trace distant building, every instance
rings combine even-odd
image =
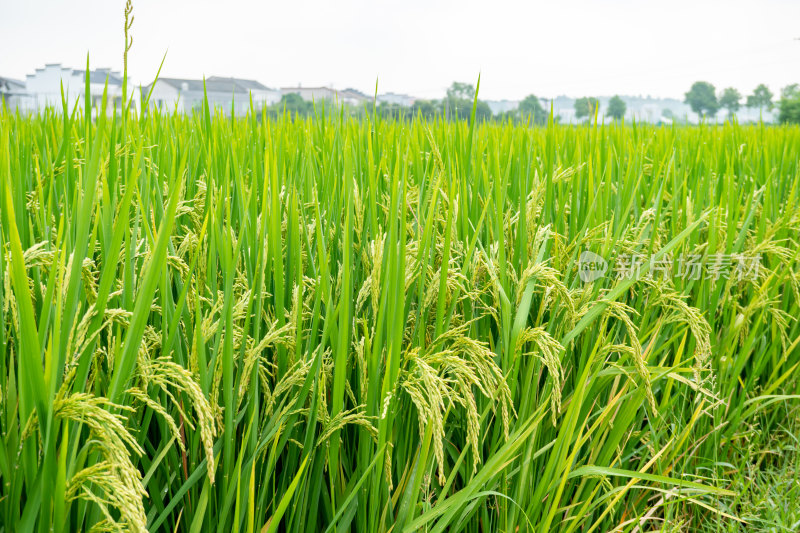
[[[393,104],[402,106],[407,107],[412,107],[417,98],[409,95],[389,92],[377,96],[378,103],[382,103]]]
[[[298,94],[303,100],[318,103],[323,101],[334,102],[337,104],[360,105],[372,100],[363,93],[355,89],[336,90],[330,87],[299,87],[287,87],[281,88],[281,95],[294,94]]]
[[[575,115],[575,111],[574,108],[563,107],[559,108],[554,108],[554,112],[553,110],[554,117],[557,117],[559,122],[563,124],[573,124],[579,122]]]
[[[662,116],[662,111],[661,106],[651,103],[642,104],[638,109],[634,110],[632,114],[636,119],[638,121],[655,123],[660,121]]]
[[[252,99],[254,107],[259,108],[272,105],[278,103],[282,96],[280,90],[276,89],[268,88],[258,81],[238,78],[230,78],[215,76],[211,76],[206,80],[212,82],[227,82],[235,85],[240,89],[249,94]]]
[[[202,109],[203,101],[206,96],[211,107],[219,109],[229,115],[232,109],[235,115],[244,115],[250,110],[250,100],[252,95],[254,107],[258,108],[264,105],[270,105],[280,100],[279,92],[269,88],[254,80],[250,80],[212,76],[205,80],[199,79],[160,78],[153,84],[143,87],[141,96],[145,97],[150,94],[149,105],[161,108],[166,111],[189,112]]]
[[[29,105],[31,110],[40,110],[50,106],[59,111],[62,107],[62,92],[70,106],[74,106],[77,100],[83,100],[86,84],[86,71],[62,66],[60,63],[47,64],[42,68],[37,68],[34,73],[26,75],[25,88],[29,98]],[[100,108],[104,91],[107,91],[107,105],[108,113],[112,111],[115,105],[119,109],[122,103],[122,74],[105,67],[89,71],[89,87],[92,106],[96,109]],[[138,107],[138,94],[131,85],[129,99],[133,108]]]
[[[324,100],[333,101],[337,99],[338,93],[335,89],[328,87],[305,87],[300,86],[296,87],[285,87],[280,89],[282,95],[293,94],[299,94],[303,100],[308,101],[320,102]]]
[[[362,92],[352,88],[348,88],[338,92],[339,103],[344,103],[350,105],[361,105],[365,103],[372,102],[373,98],[367,95]]]
[[[486,102],[489,107],[494,115],[498,115],[497,114],[515,110],[519,107],[519,101],[511,100],[507,100],[487,100]]]
[[[166,112],[191,112],[193,108],[199,110],[203,100],[203,85],[202,80],[196,80],[160,77],[155,82],[142,87],[142,101],[146,99],[149,106],[158,108]]]
[[[13,111],[17,109],[24,110],[30,106],[30,98],[25,88],[25,82],[5,77],[0,77],[0,102],[4,102],[8,109]]]

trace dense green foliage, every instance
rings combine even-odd
[[[800,85],[796,84],[792,84],[784,88],[778,105],[779,111],[779,122],[784,123],[800,124]]]
[[[726,109],[729,117],[733,117],[736,112],[740,109],[742,96],[740,92],[736,88],[728,87],[722,91],[719,100],[720,107]]]
[[[28,118],[0,110],[0,475],[0,530],[17,532],[122,529],[134,531],[417,531],[597,531],[730,525],[766,507],[739,507],[742,483],[734,465],[750,461],[754,442],[796,416],[800,286],[798,267],[800,128],[726,125],[693,127],[517,125],[417,118],[409,121],[351,118],[319,109],[313,118],[259,115],[235,119],[210,112],[119,118],[67,109]],[[762,266],[755,277],[649,277],[647,260],[629,280],[608,275],[587,283],[578,276],[578,258],[585,249],[610,259],[638,253],[655,260],[695,253],[707,262],[720,253],[759,256]]]
[[[597,98],[591,97],[582,97],[576,99],[574,103],[575,117],[579,119],[588,118],[593,118],[599,107],[599,102]]]
[[[609,100],[607,114],[616,120],[621,120],[624,116],[626,112],[626,105],[623,99],[617,95],[616,95]]]
[[[757,108],[761,110],[770,110],[773,106],[773,95],[769,88],[764,84],[760,84],[754,89],[753,93],[747,96],[746,103],[747,107],[752,108]]]
[[[519,104],[517,111],[517,115],[521,118],[526,118],[536,124],[545,124],[547,120],[549,113],[545,110],[537,96],[531,94],[524,98]]]
[[[714,86],[711,83],[703,81],[698,81],[693,84],[690,89],[685,95],[685,103],[689,104],[693,112],[697,113],[700,117],[715,115],[719,109],[720,105],[717,99]]]

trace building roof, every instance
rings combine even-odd
[[[219,78],[213,77],[205,79],[205,87],[208,92],[214,92],[247,94],[250,91],[238,84],[231,78]],[[202,92],[204,89],[204,81],[201,79],[188,79],[159,77],[157,81],[160,83],[164,83],[174,88],[179,91],[193,91]],[[154,84],[149,84],[144,89],[148,89]]]
[[[410,105],[418,99],[413,96],[406,94],[390,92],[386,92],[388,93],[377,94],[377,102],[384,102],[401,101],[408,105]]]
[[[99,69],[90,70],[89,75],[90,83],[101,84],[105,84],[106,80],[108,80],[109,85],[122,85],[122,74],[117,71],[113,71],[109,68],[97,68]],[[73,74],[82,78],[85,78],[86,73],[85,69],[72,69]]]
[[[21,81],[15,79],[4,77],[0,77],[0,92],[8,94],[11,93],[25,93],[25,83]]]
[[[109,85],[113,85],[122,86],[122,75],[119,71],[115,71],[109,68],[98,68],[90,71],[90,83],[103,84],[108,80]],[[35,69],[36,74],[51,69],[58,69],[62,71],[62,74],[72,75],[85,78],[86,73],[86,69],[73,69],[69,67],[65,67],[58,63],[48,63],[43,67],[39,67]],[[27,74],[26,77],[31,78],[35,77],[35,74]]]
[[[248,92],[258,90],[263,91],[272,90],[256,80],[245,79],[230,77],[210,76],[207,81],[231,83]]]
[[[378,94],[378,98],[385,97],[400,97],[412,99],[416,97],[406,94],[402,93],[388,92],[387,92],[385,93]]]
[[[361,91],[353,88],[347,88],[339,92],[350,97],[356,97],[364,99],[371,99],[372,97],[367,95]]]
[[[328,91],[336,93],[337,91],[330,87],[319,86],[315,87],[301,86],[294,87],[282,87],[280,90],[287,93],[305,91],[313,90],[316,91]]]

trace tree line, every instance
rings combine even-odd
[[[545,124],[549,115],[540,98],[532,94],[519,101],[518,108],[494,114],[487,102],[480,100],[475,101],[475,85],[455,81],[447,90],[445,98],[438,100],[417,100],[410,106],[386,102],[378,103],[374,109],[380,115],[387,118],[405,119],[420,115],[427,118],[439,116],[452,120],[456,119],[469,120],[475,102],[475,117],[478,122],[493,120]],[[730,118],[743,107],[768,111],[778,107],[778,121],[782,123],[800,123],[800,84],[792,84],[783,89],[776,103],[773,94],[765,84],[760,84],[745,98],[736,88],[728,87],[718,93],[713,84],[705,81],[697,81],[684,96],[684,101],[700,117],[715,116],[720,109],[726,109]],[[295,93],[284,94],[279,102],[269,107],[267,111],[272,114],[290,113],[294,115],[307,116],[314,113],[315,105]],[[593,117],[600,109],[599,98],[586,96],[577,98],[574,103],[575,118],[579,120]],[[606,117],[621,121],[627,110],[626,102],[618,95],[614,95],[608,102],[605,112]],[[364,106],[346,106],[346,112],[353,115],[371,112],[372,103]],[[673,118],[671,113],[665,113],[666,118]]]
[[[774,95],[766,85],[762,84],[758,85],[751,94],[745,98],[738,90],[732,87],[725,88],[718,94],[713,84],[705,81],[699,81],[694,83],[685,95],[685,101],[695,113],[702,117],[713,116],[721,109],[726,109],[730,118],[742,107],[742,98],[746,107],[763,111],[770,111],[777,106],[778,110],[778,122],[785,123],[800,123],[800,85],[792,84],[783,88],[777,103],[773,101]]]
[[[521,101],[516,109],[494,114],[487,102],[479,99],[475,102],[476,86],[463,82],[454,82],[447,90],[445,98],[438,100],[417,99],[410,107],[394,103],[382,102],[375,105],[375,111],[381,116],[387,118],[408,119],[420,115],[426,118],[442,117],[451,120],[469,120],[472,114],[473,103],[475,105],[475,121],[482,122],[491,120],[502,121],[527,122],[538,124],[545,124],[549,115],[538,97],[530,95]],[[287,112],[293,115],[302,116],[310,116],[326,104],[322,102],[315,103],[305,100],[298,93],[290,93],[282,96],[280,101],[266,109],[267,113],[277,115]],[[352,116],[372,112],[373,104],[371,102],[362,106],[343,106],[342,110]]]

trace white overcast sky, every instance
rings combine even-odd
[[[733,86],[745,94],[762,81],[776,93],[785,85],[800,81],[800,0],[661,0],[473,1],[407,0],[389,3],[375,0],[297,1],[134,0],[133,48],[129,58],[129,74],[137,84],[151,81],[165,52],[163,76],[195,78],[218,75],[254,78],[269,86],[331,85],[337,88],[354,87],[371,94],[378,78],[380,92],[402,92],[429,98],[440,97],[453,80],[474,82],[481,72],[481,97],[488,99],[518,99],[534,92],[539,97],[625,94],[680,98],[694,80],[708,80],[719,88]],[[19,78],[48,62],[83,68],[89,51],[92,67],[122,68],[123,0],[0,0],[0,75]]]

